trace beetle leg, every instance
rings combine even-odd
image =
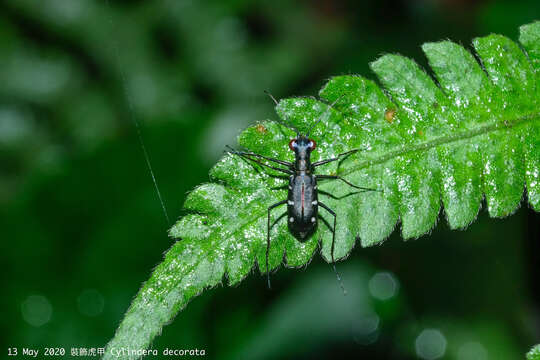
[[[354,149],[337,155],[336,157],[319,161],[312,163],[312,167],[314,167],[329,163],[340,159],[345,156],[346,157],[352,154],[361,150],[362,149]]]
[[[322,207],[330,213],[334,218],[333,228],[332,233],[331,256],[332,265],[338,281],[342,290],[344,295],[347,293],[343,284],[343,282],[338,272],[337,271],[335,264],[334,254],[335,242],[336,222],[337,216],[335,212],[326,205],[323,202],[322,204],[319,200],[318,205]]]
[[[268,207],[268,213],[267,234],[267,238],[266,259],[266,267],[267,279],[268,287],[270,290],[271,286],[270,284],[269,259],[270,239],[271,217],[271,210],[276,207],[286,203],[287,201],[288,200],[283,200]]]
[[[247,160],[249,160],[269,168],[286,174],[291,175],[293,174],[293,171],[289,169],[286,169],[269,165],[256,158],[251,157],[250,158],[249,153],[244,153],[236,151],[232,152],[231,153],[239,156]]]
[[[286,161],[254,153],[250,152],[239,151],[234,149],[228,145],[226,145],[226,147],[231,153],[236,154],[242,156],[251,156],[271,161],[288,167],[292,167],[294,163]]]
[[[382,190],[358,186],[351,183],[347,180],[340,176],[334,175],[316,175],[317,180],[322,179],[335,179],[340,180],[344,182],[348,185],[354,188],[366,191],[372,191],[383,192]]]

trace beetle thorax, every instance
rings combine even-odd
[[[295,156],[295,171],[300,172],[311,173],[311,165],[310,156],[311,152],[315,147],[314,141],[300,134],[297,138],[291,141],[291,149],[294,150]]]

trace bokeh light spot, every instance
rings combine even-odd
[[[435,329],[425,329],[420,333],[416,339],[415,343],[415,347],[417,356],[423,359],[430,360],[438,359],[445,355],[446,348],[447,342],[445,337],[439,330]]]
[[[32,326],[39,327],[49,322],[51,318],[52,314],[52,307],[49,301],[46,297],[39,295],[31,295],[22,303],[21,308],[22,316],[25,321]]]
[[[356,342],[363,345],[367,345],[372,343],[376,341],[378,337],[378,331],[380,320],[379,316],[375,313],[371,313],[361,317],[356,320],[353,324],[353,337]]]
[[[381,300],[387,300],[395,296],[399,289],[399,284],[397,280],[394,275],[388,272],[378,272],[371,278],[368,285],[371,295],[375,298]]]

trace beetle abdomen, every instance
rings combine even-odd
[[[291,231],[299,240],[305,240],[315,229],[317,225],[317,219],[318,205],[316,183],[315,177],[311,175],[300,174],[300,175],[291,176],[289,187],[287,207],[288,224]]]

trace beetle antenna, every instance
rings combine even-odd
[[[344,296],[348,295],[344,285],[343,281],[341,277],[337,271],[335,264],[334,262],[333,265],[333,269],[336,275],[337,279],[342,291]]]
[[[288,121],[278,120],[272,120],[290,129],[295,131],[298,138],[300,133],[299,130]],[[275,98],[269,91],[265,90],[264,91],[265,95],[266,94],[272,99],[276,106],[278,105],[278,101]]]
[[[308,131],[307,136],[309,138],[311,131],[323,118],[325,118],[330,111],[330,110],[344,95],[345,94],[341,94],[337,99],[332,102],[328,108],[319,118],[316,122],[312,124]]]
[[[264,93],[268,95],[273,101],[276,104],[274,105],[278,105],[278,101],[275,98],[268,90],[264,90]]]

